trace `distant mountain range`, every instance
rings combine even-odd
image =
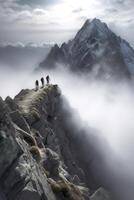
[[[101,76],[107,79],[114,76],[118,78],[123,76],[128,77],[134,74],[134,52],[133,48],[129,44],[129,43],[124,40],[111,31],[106,24],[95,18],[95,19],[86,21],[83,26],[78,32],[74,38],[67,43],[63,43],[60,48],[57,44],[53,46],[46,58],[40,63],[39,68],[42,69],[47,68],[51,68],[51,69],[55,67],[59,64],[63,64],[67,67],[76,72],[92,72],[95,77]]]
[[[37,45],[32,44],[24,45],[26,46],[18,45],[11,44],[9,45],[0,45],[0,68],[9,67],[13,69],[17,69],[31,67],[31,65],[36,64],[38,65],[41,59],[42,59],[47,55],[51,48],[51,45],[35,46]]]

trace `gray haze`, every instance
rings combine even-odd
[[[49,71],[45,71],[45,74],[50,74],[51,79],[52,83],[56,83],[60,86],[62,93],[68,101],[72,108],[71,112],[74,118],[69,119],[71,124],[73,120],[79,133],[82,127],[88,127],[86,133],[89,137],[89,142],[92,138],[91,131],[95,138],[96,138],[93,144],[95,149],[99,149],[104,161],[104,169],[98,159],[96,162],[98,163],[95,173],[103,179],[107,175],[109,183],[114,184],[113,188],[116,190],[120,197],[119,196],[118,200],[133,200],[134,193],[133,189],[134,183],[134,177],[133,173],[134,163],[133,153],[134,149],[134,125],[133,121],[134,117],[134,92],[133,82],[131,86],[131,84],[127,82],[118,82],[110,83],[97,80],[90,79],[89,76],[73,74],[69,71],[60,66],[55,70]],[[38,79],[44,74],[44,70],[43,72],[35,75]],[[110,173],[104,171],[105,166]],[[68,108],[66,104],[64,104],[66,110]],[[86,146],[86,150],[91,148],[87,147]],[[88,159],[88,155],[84,155]]]
[[[51,81],[54,84],[58,84],[62,90],[62,94],[66,97],[73,110],[73,114],[81,116],[75,122],[78,129],[86,125],[95,130],[95,135],[103,141],[103,145],[104,146],[100,145],[100,152],[103,156],[106,165],[116,177],[119,182],[118,183],[117,188],[124,187],[124,191],[123,195],[126,199],[131,200],[134,198],[130,195],[134,195],[132,188],[134,184],[134,178],[133,174],[134,162],[133,154],[134,148],[134,125],[133,121],[134,117],[134,95],[133,91],[134,89],[131,85],[126,82],[116,83],[107,83],[102,81],[98,81],[90,80],[88,76],[79,76],[79,75],[70,73],[69,71],[59,67],[59,68],[53,71],[45,71],[37,73],[25,72],[16,74],[13,70],[4,73],[0,78],[0,83],[3,87],[0,94],[3,98],[9,95],[13,97],[17,93],[23,88],[34,88],[34,83],[37,78],[39,81],[42,76],[50,75]],[[104,172],[102,169],[102,175]],[[121,179],[122,183],[119,183]],[[111,176],[109,173],[109,178]],[[6,74],[6,77],[3,75]],[[66,103],[65,106],[66,109]]]
[[[40,80],[41,77],[50,74],[51,82],[59,85],[61,89],[63,94],[68,100],[70,104],[73,108],[77,110],[82,119],[87,122],[94,127],[100,130],[104,135],[110,146],[114,149],[114,153],[115,153],[120,157],[126,161],[130,155],[131,158],[131,153],[129,150],[129,146],[133,146],[134,138],[132,134],[134,130],[133,120],[134,116],[134,98],[133,87],[129,84],[125,82],[117,83],[109,83],[101,82],[94,80],[90,80],[89,76],[80,76],[69,71],[63,68],[59,67],[58,69],[50,71],[44,71],[37,73],[38,72],[33,73],[29,70],[24,69],[20,72],[12,69],[8,70],[8,74],[6,68],[1,70],[0,79],[0,85],[4,87],[1,88],[0,95],[4,98],[9,95],[13,98],[22,88],[34,88],[34,83],[36,79]],[[122,134],[122,140],[119,139]]]
[[[82,25],[87,18],[99,18],[108,24],[112,30],[126,39],[134,46],[134,41],[133,37],[134,33],[134,4],[133,0],[89,0],[80,1],[74,0],[37,0],[39,1],[31,0],[0,0],[0,42],[14,42],[19,41],[24,43],[33,42],[39,43],[48,42],[56,42],[61,43],[73,37],[76,32]]]
[[[42,59],[44,59],[50,50],[51,46],[51,45],[44,44],[42,45],[38,45],[38,46],[33,43],[27,44],[28,45],[24,45],[21,43],[18,43],[14,44],[10,44],[0,45],[0,72],[2,73],[3,70],[5,70],[5,72],[8,68],[13,70],[13,71],[17,70],[15,71],[21,70],[19,71],[28,70],[29,72],[30,68],[32,71],[34,67],[38,66],[38,65]]]
[[[0,95],[4,98],[9,95],[13,98],[21,89],[30,88],[34,88],[35,80],[38,79],[39,81],[42,76],[50,75],[51,81],[54,84],[58,84],[62,90],[62,94],[66,97],[73,110],[73,114],[80,115],[79,121],[75,122],[79,128],[83,127],[85,123],[91,128],[98,131],[95,131],[96,137],[101,138],[104,145],[100,145],[100,151],[103,156],[106,165],[119,181],[117,184],[119,188],[124,186],[124,191],[123,196],[128,200],[133,200],[133,192],[134,178],[133,174],[134,162],[133,154],[134,148],[134,125],[133,121],[134,117],[134,89],[131,85],[126,82],[116,83],[108,83],[100,81],[90,80],[89,76],[80,76],[69,71],[64,69],[63,67],[60,67],[55,70],[49,71],[44,71],[37,73],[33,73],[29,70],[25,68],[17,71],[5,66],[5,68],[1,67],[0,80]],[[122,181],[121,186],[119,184],[120,180]],[[109,176],[113,176],[110,173]],[[104,173],[102,170],[102,174]]]
[[[44,44],[42,45],[38,45],[38,46],[33,43],[28,44],[24,45],[20,43],[13,44],[9,43],[11,44],[0,45],[0,95],[4,98],[8,95],[13,97],[15,95],[19,92],[22,88],[31,86],[29,85],[30,81],[34,86],[34,81],[30,77],[35,67],[36,69],[40,62],[40,61],[45,58],[49,51],[51,47],[51,45]]]
[[[134,175],[133,177],[134,161],[133,155],[134,147],[134,125],[133,121],[134,117],[134,88],[127,83],[107,83],[90,80],[88,76],[78,76],[71,73],[60,68],[54,71],[45,71],[38,73],[33,73],[31,72],[48,52],[48,48],[42,47],[43,43],[61,43],[71,38],[83,24],[87,18],[92,18],[96,17],[107,23],[113,31],[127,40],[134,46],[134,0],[85,0],[81,1],[75,0],[23,0],[0,0],[0,43],[6,44],[19,42],[19,46],[12,46],[6,45],[0,48],[0,95],[4,98],[9,95],[13,98],[21,89],[28,88],[34,88],[35,80],[47,75],[50,74],[51,82],[54,83],[59,84],[63,94],[67,99],[72,108],[77,112],[81,119],[81,121],[75,123],[82,125],[85,123],[92,128],[97,130],[98,137],[103,139],[106,146],[101,147],[101,152],[104,158],[106,165],[116,174],[121,177],[124,193],[126,200],[133,200],[134,193],[133,195]],[[31,42],[38,44],[28,48],[25,44]],[[111,152],[110,156],[107,152],[107,144]]]

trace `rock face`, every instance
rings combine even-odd
[[[108,79],[111,77],[129,77],[134,74],[134,51],[127,42],[114,34],[108,27],[105,23],[103,23],[98,19],[94,19],[91,21],[87,20],[83,26],[78,32],[73,40],[72,40],[67,43],[63,43],[59,48],[57,44],[52,48],[47,57],[44,61],[40,63],[40,69],[47,68],[52,68],[56,67],[60,63],[74,71],[85,73],[92,72],[92,76],[97,77],[102,77]]]
[[[22,90],[13,100],[9,97],[4,101],[0,98],[0,200],[78,200],[89,200],[91,199],[100,200],[104,197],[105,200],[111,200],[113,199],[106,190],[101,189],[101,192],[97,192],[99,187],[106,187],[101,182],[101,180],[96,178],[89,167],[89,161],[93,164],[91,160],[96,156],[94,162],[97,158],[97,154],[93,151],[89,160],[83,154],[87,154],[86,149],[84,149],[85,144],[80,146],[81,137],[79,135],[76,141],[76,135],[78,131],[71,122],[70,119],[71,114],[64,108],[60,90],[57,85],[50,85],[38,91],[30,90]],[[83,130],[79,130],[83,135]]]

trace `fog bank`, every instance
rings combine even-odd
[[[81,120],[76,123],[78,127],[82,127],[85,123],[91,128],[96,129],[95,135],[97,133],[99,138],[100,136],[104,142],[105,146],[101,147],[101,154],[103,155],[106,165],[114,172],[115,176],[119,177],[119,181],[123,180],[120,187],[118,182],[117,188],[124,188],[124,192],[123,196],[129,200],[133,200],[134,193],[132,189],[134,185],[134,177],[133,173],[134,163],[133,153],[134,149],[134,125],[133,121],[134,117],[134,89],[132,84],[125,82],[121,81],[115,82],[105,82],[97,80],[90,79],[88,75],[81,75],[74,74],[67,70],[63,68],[59,68],[52,71],[45,71],[37,73],[31,73],[31,71],[21,71],[21,73],[17,72],[17,74],[11,70],[12,71],[2,70],[0,76],[0,82],[1,88],[0,95],[4,98],[8,95],[14,97],[21,89],[28,88],[34,88],[34,84],[36,79],[40,80],[41,76],[45,77],[48,73],[50,75],[51,83],[54,84],[58,84],[61,89],[62,93],[66,98],[71,106],[74,112],[80,116]],[[108,151],[107,146],[109,149]],[[116,182],[115,185],[116,188]]]

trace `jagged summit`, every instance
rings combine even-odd
[[[100,20],[95,18],[96,19],[90,20],[88,19],[77,34],[76,35],[75,39],[78,38],[82,41],[88,38],[93,35],[95,36],[96,34],[96,37],[98,33],[98,36],[103,37],[107,37],[111,32],[108,28],[106,24],[101,22]]]
[[[72,71],[76,71],[82,73],[90,73],[94,77],[102,77],[106,79],[113,78],[125,77],[130,78],[134,73],[134,51],[126,41],[122,39],[110,30],[107,25],[100,20],[96,18],[92,20],[87,20],[82,27],[78,32],[74,38],[67,43],[63,43],[60,48],[56,45],[53,47],[44,61],[40,63],[40,69],[47,68],[51,68],[56,67],[59,63],[65,65],[63,66],[69,67]]]

